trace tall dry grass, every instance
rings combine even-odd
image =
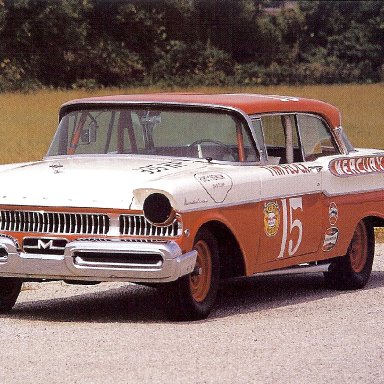
[[[57,125],[57,112],[61,104],[71,99],[98,95],[126,93],[158,92],[162,89],[106,89],[92,92],[78,91],[42,91],[32,94],[0,94],[0,134],[2,145],[2,149],[0,153],[0,163],[15,162],[40,159],[45,155]],[[205,92],[209,93],[228,92],[276,94],[307,97],[319,99],[329,102],[339,107],[343,116],[343,124],[354,146],[384,148],[384,122],[382,122],[382,113],[384,102],[384,84],[374,84],[372,85],[342,85],[320,86],[291,86],[232,88],[197,88],[187,92]]]

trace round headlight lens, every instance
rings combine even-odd
[[[164,195],[160,193],[153,193],[146,198],[144,202],[143,208],[144,214],[147,220],[151,223],[157,225],[163,226],[171,224],[175,217],[175,212],[171,205],[169,199]]]

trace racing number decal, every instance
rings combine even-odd
[[[292,256],[296,253],[299,248],[302,241],[303,233],[303,227],[302,223],[299,219],[295,218],[295,213],[298,209],[303,210],[302,197],[296,197],[288,199],[289,211],[287,205],[287,199],[282,199],[283,221],[283,230],[280,253],[279,252],[278,258],[283,258],[287,249],[288,252],[288,256]],[[292,234],[294,231],[298,232],[297,241],[295,245],[292,238]],[[286,246],[288,241],[288,247]],[[290,237],[289,242],[288,237]]]

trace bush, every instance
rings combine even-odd
[[[276,63],[272,63],[269,67],[262,67],[255,63],[249,63],[245,65],[237,65],[235,69],[234,83],[240,85],[274,85],[285,84],[289,85],[308,84],[323,84],[346,83],[371,83],[380,79],[380,72],[376,73],[367,61],[355,64],[346,63],[336,58],[331,58],[324,62],[301,63],[289,65],[280,65]]]
[[[151,80],[152,84],[159,84],[175,86],[193,86],[197,85],[204,86],[221,86],[228,85],[233,79],[234,69],[234,64],[229,55],[225,52],[209,45],[205,46],[201,43],[197,43],[191,46],[187,46],[184,42],[178,41],[172,41],[166,52],[161,53],[158,62],[153,66]]]
[[[7,59],[3,59],[0,64],[0,92],[16,92],[14,91],[30,92],[42,88],[42,84],[38,80],[28,77],[25,70],[18,64],[14,61]]]
[[[94,90],[102,88],[102,86],[94,79],[79,79],[71,85],[71,88],[77,90],[75,89],[88,90],[86,91]]]

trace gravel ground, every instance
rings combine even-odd
[[[25,286],[13,311],[8,316],[0,316],[0,348],[1,358],[0,383],[252,383],[384,383],[383,319],[384,315],[384,244],[377,246],[374,268],[370,282],[364,290],[340,292],[326,289],[321,275],[263,277],[239,280],[228,283],[223,287],[217,308],[208,320],[194,323],[171,323],[165,319],[154,289],[132,285],[103,283],[97,286],[72,286],[61,283],[29,284]]]

